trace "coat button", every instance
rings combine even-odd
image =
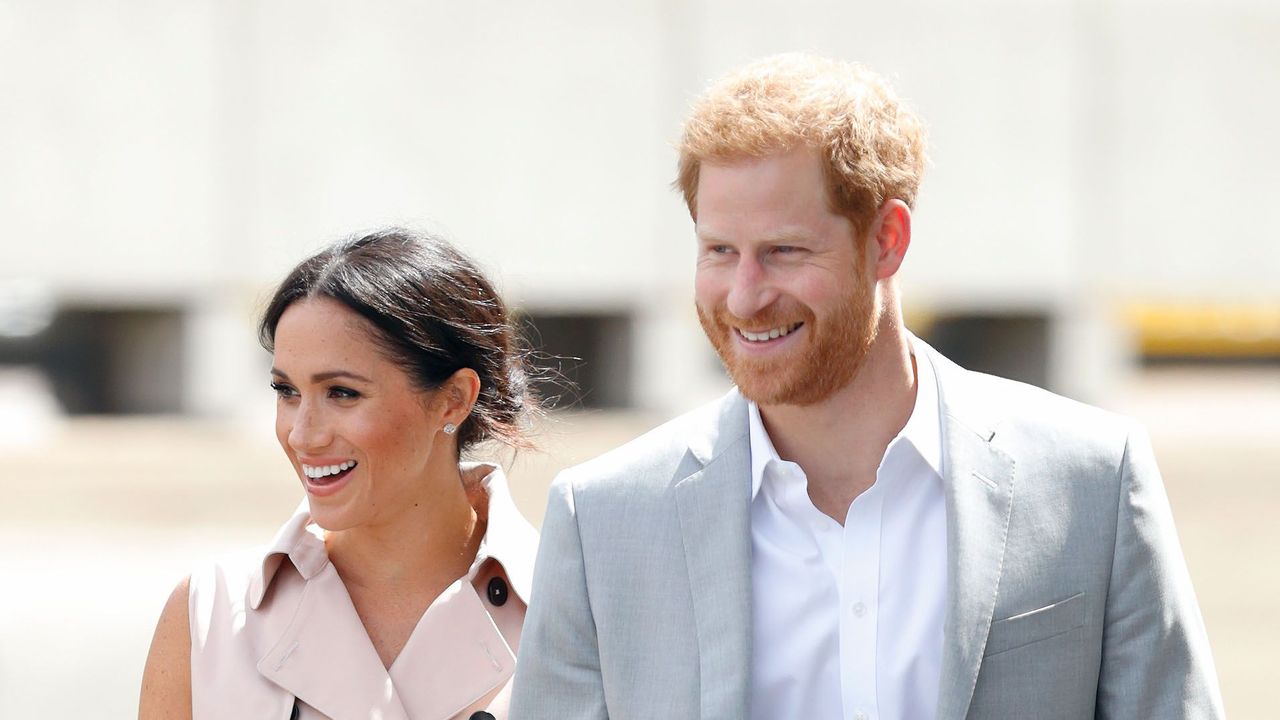
[[[469,720],[496,720],[494,715],[486,711],[477,711],[469,716]]]
[[[509,590],[506,581],[500,577],[493,577],[489,582],[487,586],[487,595],[489,600],[492,605],[500,607],[507,602]]]
[[[297,699],[295,699],[293,705],[290,716],[290,720],[298,720],[300,716],[300,709],[298,705]]]

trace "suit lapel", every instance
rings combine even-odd
[[[336,720],[362,720],[374,716],[390,720],[409,720],[393,684],[374,648],[334,567],[326,563],[318,573],[306,580],[294,605],[287,594],[276,597],[271,606],[262,609],[273,620],[285,621],[269,651],[260,660],[257,667],[262,675],[325,715]]]
[[[949,588],[937,715],[938,720],[961,720],[968,711],[993,617],[996,595],[999,585],[1014,496],[1015,460],[991,443],[996,433],[982,414],[982,400],[970,397],[966,391],[969,380],[963,370],[931,350],[927,353],[936,370],[942,402],[943,439],[945,448],[944,489],[946,496]]]
[[[735,391],[725,398],[703,426],[706,432],[695,431],[690,441],[691,450],[704,467],[677,483],[675,490],[694,611],[699,654],[701,718],[746,718],[750,674],[751,596],[750,527],[749,521],[750,463],[746,402]]]

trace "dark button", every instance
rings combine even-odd
[[[507,602],[509,590],[506,581],[500,577],[494,577],[489,582],[487,588],[487,593],[490,603],[496,606],[502,606]]]
[[[486,711],[477,711],[469,716],[469,720],[496,720],[494,715]]]
[[[290,716],[290,720],[298,720],[300,716],[300,710],[297,699],[295,698],[291,712]]]

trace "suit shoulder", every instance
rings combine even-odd
[[[638,437],[593,459],[562,471],[554,482],[559,485],[569,485],[575,493],[588,492],[602,492],[666,488],[672,479],[677,480],[696,470],[699,464],[690,451],[690,438],[696,435],[705,435],[713,430],[724,401],[720,400],[704,405],[657,426]]]
[[[1134,420],[1123,415],[1061,395],[1031,384],[976,372],[970,372],[971,376],[993,394],[1007,401],[1013,408],[1023,410],[1026,414],[1047,422],[1093,426],[1102,425],[1100,429],[1119,430],[1133,426]]]
[[[1021,382],[975,372],[968,372],[977,396],[985,399],[992,410],[992,424],[997,444],[1009,443],[1024,447],[1031,446],[1054,447],[1063,452],[1091,454],[1095,453],[1118,462],[1134,431],[1142,432],[1140,426],[1134,419]]]

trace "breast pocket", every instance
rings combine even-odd
[[[992,622],[984,657],[987,657],[1051,638],[1082,626],[1085,618],[1085,593],[1078,593],[1073,596],[1041,608]]]

